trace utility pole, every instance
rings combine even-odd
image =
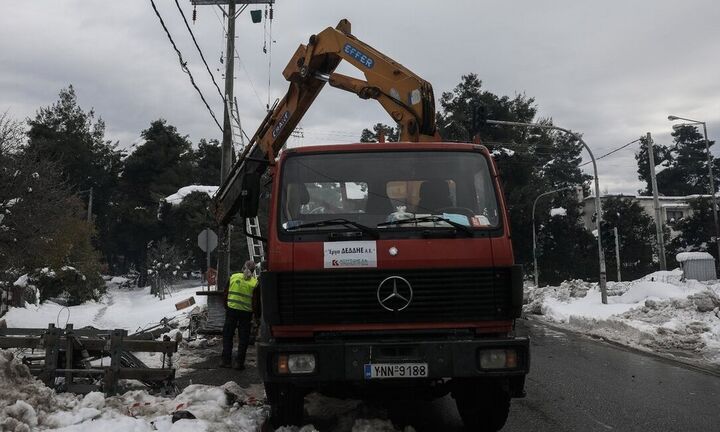
[[[91,187],[89,191],[89,198],[87,214],[87,220],[88,224],[92,224],[92,215],[93,195],[93,187]]]
[[[230,106],[233,98],[235,45],[234,44],[235,36],[236,4],[235,0],[229,0],[228,5],[227,18],[228,22],[227,27],[226,59],[225,82],[225,95],[223,129],[223,137],[221,151],[221,185],[225,182],[229,173],[232,162],[232,130]],[[224,289],[229,277],[229,229],[228,225],[220,225],[219,230],[218,264],[217,281],[216,286],[218,290]]]
[[[606,283],[607,281],[605,256],[603,250],[601,236],[602,212],[599,181],[596,160],[590,148],[581,136],[567,129],[552,125],[506,121],[486,119],[486,123],[497,125],[516,126],[526,128],[536,128],[554,130],[558,130],[576,139],[587,151],[592,161],[594,176],[595,202],[597,238],[598,247],[599,275],[599,286],[601,293],[601,300],[603,304],[607,304],[607,296]]]
[[[656,232],[658,247],[657,249],[659,258],[660,270],[667,270],[664,243],[663,221],[661,209],[659,203],[658,192],[655,169],[654,154],[654,144],[650,132],[647,132],[646,138],[647,142],[651,182],[653,196],[655,219]]]
[[[622,281],[621,276],[621,264],[620,259],[619,238],[618,231],[617,227],[614,227],[615,245],[616,264],[617,270],[617,281],[620,282]]]

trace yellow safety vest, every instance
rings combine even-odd
[[[246,280],[243,273],[236,273],[230,276],[228,297],[227,301],[228,307],[237,310],[252,312],[252,303],[253,291],[257,284],[257,280],[254,276],[247,280]]]

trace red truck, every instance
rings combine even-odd
[[[511,397],[524,397],[524,383],[530,359],[528,338],[515,336],[514,324],[522,309],[522,267],[514,264],[508,215],[497,170],[487,149],[479,144],[442,142],[436,131],[432,87],[407,69],[352,36],[346,20],[310,38],[309,45],[301,45],[283,74],[290,82],[290,91],[270,112],[216,196],[218,221],[231,224],[236,214],[246,218],[256,218],[262,188],[270,188],[265,264],[261,277],[262,319],[261,334],[257,343],[259,371],[264,382],[274,425],[298,424],[302,421],[304,396],[312,390],[339,397],[430,399],[452,394],[467,429],[497,431],[505,424]],[[400,126],[400,142],[327,145],[281,150],[286,139],[325,83],[378,100]],[[367,81],[340,75],[333,71],[342,58],[364,71]]]

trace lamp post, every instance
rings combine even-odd
[[[713,166],[712,168],[713,161],[709,146],[709,141],[707,135],[706,123],[701,121],[670,115],[669,115],[667,120],[672,121],[680,120],[688,122],[692,125],[702,124],[703,128],[705,145],[708,165],[708,170],[710,194],[712,198],[713,217],[715,232],[715,237],[718,254],[718,264],[720,264],[720,228],[718,221],[717,211],[718,211],[716,194],[714,182]]]
[[[536,128],[554,130],[558,130],[571,136],[580,142],[589,154],[592,161],[594,176],[595,202],[596,212],[596,223],[598,247],[599,261],[599,283],[602,303],[607,305],[607,295],[606,284],[607,280],[606,271],[606,267],[601,238],[601,229],[602,213],[597,165],[593,154],[589,147],[580,136],[569,130],[552,125],[494,120],[486,120],[486,123],[490,124],[521,127],[528,128]]]
[[[536,248],[537,248],[536,234],[535,213],[536,205],[539,199],[545,196],[562,191],[575,188],[575,186],[568,186],[543,193],[537,196],[533,203],[532,212],[532,224],[533,246],[534,277],[535,286],[539,288],[539,273],[538,269]]]

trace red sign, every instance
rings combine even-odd
[[[209,285],[215,285],[217,280],[217,270],[213,268],[208,268],[206,274],[206,279]]]

